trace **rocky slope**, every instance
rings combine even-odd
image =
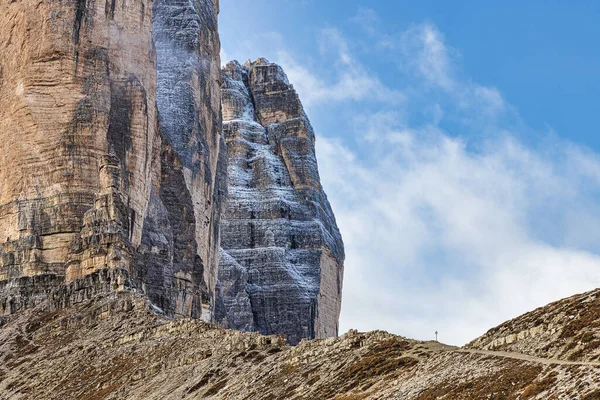
[[[0,399],[7,399],[258,399],[387,399],[600,399],[600,363],[542,358],[516,353],[454,348],[434,342],[420,342],[380,332],[360,333],[352,331],[339,338],[305,341],[294,347],[288,346],[282,336],[269,336],[225,330],[191,319],[170,320],[158,313],[144,298],[130,289],[123,275],[100,271],[81,281],[72,282],[68,296],[79,298],[76,304],[41,303],[25,312],[0,319]],[[598,304],[585,302],[590,294],[570,301],[583,309],[598,308]],[[537,311],[539,315],[552,315],[555,309],[551,306]],[[564,321],[559,329],[566,329],[570,321]],[[54,299],[64,298],[55,292]]]
[[[221,126],[219,41],[217,21],[218,5],[214,0],[174,1],[159,0],[97,1],[79,0],[52,2],[0,0],[0,10],[0,162],[0,281],[53,273],[55,287],[108,267],[128,270],[137,287],[168,314],[213,319],[219,247],[219,219],[224,189],[225,159]]]
[[[539,357],[558,358],[576,361],[595,361],[600,363],[600,289],[555,302],[526,314],[492,329],[480,338],[470,343],[467,347],[477,349],[516,352]]]
[[[337,336],[341,301],[344,251],[341,237],[331,208],[320,183],[315,151],[315,135],[296,92],[281,67],[262,59],[242,65],[236,62],[227,63],[222,74],[223,117],[228,156],[228,195],[221,223],[222,249],[219,276],[222,307],[217,317],[227,327],[266,334],[282,333],[294,344],[305,338]]]

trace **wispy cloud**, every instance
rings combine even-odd
[[[378,101],[399,104],[405,99],[403,93],[386,86],[372,73],[367,70],[355,57],[351,52],[345,39],[337,29],[323,29],[319,35],[319,44],[322,58],[329,60],[329,65],[333,73],[321,76],[310,70],[299,62],[286,50],[278,50],[276,62],[283,66],[290,79],[294,84],[300,95],[305,106],[309,108],[325,102],[363,101],[368,102]]]
[[[426,131],[394,130],[392,126],[386,131],[377,130],[387,150],[377,163],[367,164],[338,139],[319,138],[318,151],[322,178],[337,215],[348,251],[342,324],[343,329],[354,327],[367,330],[383,327],[412,337],[427,338],[436,329],[443,333],[444,340],[461,344],[508,318],[561,297],[591,289],[600,279],[600,258],[595,253],[567,245],[562,239],[556,244],[547,243],[538,230],[553,218],[551,229],[563,230],[563,223],[576,226],[569,228],[597,238],[600,228],[586,223],[590,217],[597,222],[598,210],[587,206],[591,198],[586,192],[586,176],[598,174],[600,163],[580,166],[578,152],[564,151],[559,155],[565,163],[565,168],[558,168],[554,156],[546,157],[508,137],[489,140],[482,152],[470,152],[463,141],[434,130]],[[580,211],[575,218],[569,214],[572,209]]]
[[[381,21],[379,16],[374,10],[364,7],[359,7],[359,8],[355,16],[350,21],[356,24],[365,32],[370,35],[375,35],[378,31],[378,27]]]
[[[387,46],[392,48],[397,47],[403,52],[403,59],[409,62],[406,64],[412,67],[424,78],[430,83],[438,86],[446,90],[453,90],[457,87],[453,77],[453,63],[452,56],[453,50],[445,45],[443,36],[433,25],[426,23],[414,27],[402,33],[398,42],[386,41]]]
[[[331,28],[321,30],[318,34],[318,44],[323,64],[316,66],[307,59],[300,61],[298,57],[294,56],[282,37],[277,33],[271,32],[258,35],[261,45],[246,41],[239,41],[237,50],[232,56],[239,53],[245,54],[245,58],[256,58],[260,56],[268,55],[271,61],[278,63],[282,66],[301,97],[304,106],[309,109],[315,106],[325,103],[356,102],[385,102],[393,104],[400,104],[405,98],[403,93],[385,85],[371,72],[360,63],[352,53],[345,39],[338,30]],[[230,55],[222,52],[222,58]]]
[[[517,139],[524,135],[498,117],[512,108],[497,89],[475,83],[460,70],[460,54],[445,44],[443,36],[433,24],[424,23],[399,34],[381,34],[387,45],[402,51],[394,60],[403,67],[398,72],[408,74],[413,88],[407,101],[421,105],[429,100],[436,103],[418,125],[412,124],[403,109],[384,107],[375,112],[357,116],[353,122],[357,133],[370,143],[369,157],[349,148],[341,137],[319,138],[318,151],[324,185],[334,206],[348,251],[342,329],[356,327],[367,330],[383,327],[412,337],[427,338],[436,330],[442,331],[444,340],[458,344],[468,341],[498,323],[553,300],[595,287],[600,280],[600,249],[584,239],[600,235],[600,225],[586,222],[600,220],[600,209],[594,205],[600,191],[600,163],[597,155],[553,136],[534,148]],[[451,110],[462,122],[461,129],[485,129],[485,135],[470,137],[441,127],[446,110]]]
[[[224,65],[228,62],[231,61],[224,47],[222,47],[221,50],[220,54],[221,64]]]
[[[393,40],[387,35],[382,35],[387,38],[381,46],[399,50],[401,55],[398,61],[401,66],[414,74],[415,78],[423,80],[422,90],[426,90],[429,85],[431,90],[441,89],[453,97],[457,106],[479,112],[486,117],[493,117],[505,111],[506,104],[501,94],[496,88],[481,85],[464,78],[459,73],[461,56],[459,51],[447,45],[443,34],[432,23],[425,23],[415,26],[400,34],[398,40]]]

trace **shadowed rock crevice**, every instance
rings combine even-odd
[[[156,226],[165,226],[162,222],[166,217],[172,230],[172,248],[166,252],[171,256],[172,283],[168,284],[176,295],[176,314],[200,317],[208,321],[212,320],[214,312],[219,241],[219,221],[222,195],[218,175],[224,168],[219,166],[222,149],[220,93],[219,89],[220,67],[217,15],[219,7],[210,0],[176,1],[156,0],[153,5],[153,38],[157,54],[157,93],[158,127],[163,145],[161,152],[161,182],[152,201],[159,201],[161,205],[151,205],[149,210],[165,209],[166,215],[150,215]],[[143,246],[143,262],[158,263],[162,256],[147,253],[148,246]],[[160,236],[162,232],[152,232],[149,227],[143,240],[148,244]]]
[[[180,316],[197,317],[201,315],[202,304],[210,305],[207,286],[204,280],[204,265],[198,253],[198,247],[196,239],[196,221],[192,196],[187,187],[181,161],[176,153],[169,144],[163,143],[161,154],[161,166],[160,185],[152,190],[150,203],[142,236],[142,242],[136,261],[136,278],[153,303],[159,307],[169,316]]]

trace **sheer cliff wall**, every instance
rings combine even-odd
[[[297,343],[303,338],[337,336],[341,301],[344,253],[342,239],[329,203],[320,183],[315,151],[315,135],[296,92],[279,66],[261,59],[241,65],[233,61],[224,68],[222,81],[224,128],[227,143],[229,191],[221,224],[222,248],[219,273],[220,293],[217,318],[227,327],[266,334],[285,334],[291,343]]]
[[[224,174],[226,161],[222,133],[220,82],[220,45],[218,33],[218,0],[155,0],[153,16],[153,37],[157,54],[157,90],[158,128],[162,141],[160,162],[161,182],[151,194],[151,203],[143,237],[139,271],[150,293],[166,294],[159,303],[160,307],[176,309],[178,314],[194,316],[202,314],[202,318],[208,321],[212,320],[215,297],[219,250],[219,220],[225,189],[218,176]]]
[[[3,15],[0,28],[0,63],[2,70],[2,84],[0,88],[0,143],[2,155],[0,162],[0,234],[2,244],[2,261],[0,265],[0,279],[52,272],[77,277],[96,269],[100,263],[111,266],[132,264],[127,244],[139,245],[151,187],[152,163],[158,144],[155,114],[155,57],[150,34],[152,21],[151,7],[145,7],[143,1],[129,1],[124,8],[107,2],[66,1],[58,2],[11,1],[3,0],[0,11]],[[95,228],[106,224],[102,233]]]
[[[220,70],[217,18],[218,4],[211,0],[153,2],[149,0],[106,1],[78,0],[44,2],[0,0],[0,129],[0,280],[13,280],[28,276],[54,275],[69,282],[105,268],[128,270],[138,287],[168,314],[199,317],[212,318],[219,242],[219,193],[225,190],[216,186],[221,141]],[[176,109],[165,107],[174,80],[183,82],[180,92],[183,103]],[[186,52],[186,62],[179,59],[178,52]]]
[[[262,59],[242,66],[234,62],[221,71],[218,26],[219,3],[215,0],[110,0],[14,1],[0,0],[0,181],[0,301],[3,314],[12,314],[64,291],[63,287],[102,271],[124,271],[130,286],[143,293],[169,317],[180,316],[216,320],[233,329],[286,334],[292,344],[304,338],[336,336],[340,311],[344,250],[334,216],[320,183],[314,146],[315,135],[298,97],[281,68]]]

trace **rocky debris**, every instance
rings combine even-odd
[[[0,280],[12,287],[26,277],[53,275],[68,282],[107,268],[128,270],[135,285],[170,316],[213,317],[219,245],[219,218],[225,191],[219,174],[225,175],[224,141],[221,134],[220,67],[217,17],[219,4],[214,0],[174,1],[159,0],[42,2],[28,0],[0,2],[0,138],[0,274]]]
[[[337,336],[341,299],[344,253],[342,240],[331,208],[320,182],[315,151],[315,135],[296,92],[280,66],[260,59],[243,65],[233,61],[225,66],[222,73],[222,104],[228,159],[228,195],[221,223],[222,247],[219,275],[221,307],[216,318],[225,326],[240,330],[260,332],[264,334],[283,333],[293,345],[305,338]]]
[[[487,350],[517,352],[534,356],[548,358],[557,358],[574,361],[595,361],[600,362],[600,289],[555,302],[507,322],[489,331],[484,335],[467,345],[468,348]]]
[[[283,336],[270,336],[226,330],[195,320],[185,319],[169,320],[154,312],[156,308],[142,296],[130,290],[95,296],[63,308],[49,309],[46,304],[6,317],[0,327],[0,398],[71,399],[255,399],[259,400],[298,399],[490,399],[597,399],[600,394],[600,363],[563,363],[559,361],[526,357],[519,353],[473,352],[433,342],[416,341],[382,332],[360,333],[353,330],[338,338],[304,341],[294,347],[289,346]]]

